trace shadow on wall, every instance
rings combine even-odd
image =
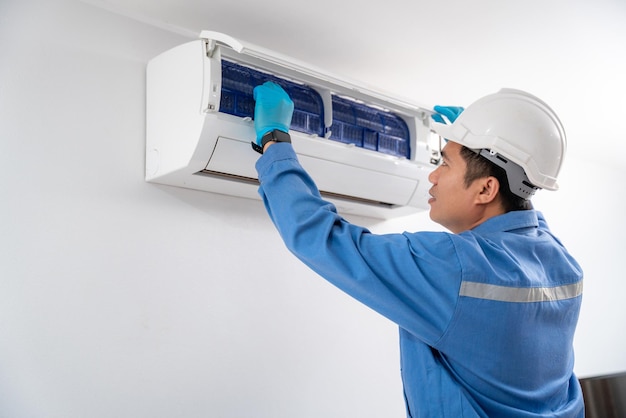
[[[152,183],[146,183],[151,186],[178,200],[183,202],[187,205],[195,208],[213,216],[223,217],[225,221],[229,222],[233,219],[245,220],[246,223],[260,220],[270,222],[270,219],[260,199],[252,199],[189,189],[176,186],[163,185]],[[357,215],[341,214],[345,219],[358,225],[368,228],[373,228],[386,221],[375,218],[371,218]]]

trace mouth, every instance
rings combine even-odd
[[[428,200],[428,204],[432,204],[436,199],[433,194],[431,189],[429,192],[430,198]]]

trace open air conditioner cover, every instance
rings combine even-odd
[[[180,45],[153,58],[147,65],[147,112],[146,181],[242,197],[258,199],[258,182],[254,164],[259,156],[249,145],[255,136],[252,119],[254,112],[253,87],[269,80],[280,84],[294,101],[295,108],[290,131],[294,148],[302,165],[312,176],[323,195],[335,204],[340,212],[379,218],[390,218],[426,209],[429,185],[427,177],[438,161],[438,150],[430,146],[429,110],[324,72],[311,66],[252,45],[241,42],[221,33],[203,31],[199,40]]]

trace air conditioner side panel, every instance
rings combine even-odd
[[[198,145],[204,122],[204,116],[201,112],[201,101],[204,68],[202,56],[202,46],[200,41],[194,41],[174,48],[159,55],[148,63],[146,75],[147,83],[146,134],[146,180],[151,181],[178,170],[186,170],[189,166]]]

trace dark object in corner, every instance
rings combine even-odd
[[[579,379],[582,388],[585,405],[585,418],[626,418],[626,372],[616,374],[584,378]]]

